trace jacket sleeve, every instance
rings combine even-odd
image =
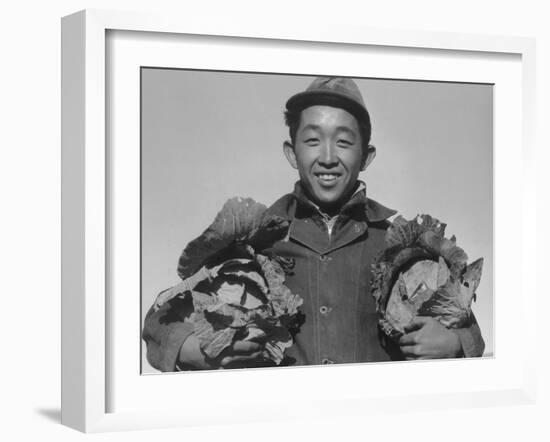
[[[469,327],[454,329],[458,336],[462,347],[462,352],[464,357],[478,357],[482,356],[485,348],[485,344],[477,321],[473,315],[472,323]]]
[[[147,359],[153,367],[163,372],[167,372],[176,371],[176,366],[181,347],[188,336],[192,334],[194,329],[193,324],[187,320],[193,309],[192,299],[189,295],[182,298],[175,298],[164,304],[155,312],[152,306],[145,317],[142,337],[146,343],[147,347]]]

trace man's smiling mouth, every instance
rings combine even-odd
[[[321,183],[329,184],[334,182],[342,175],[338,173],[316,173],[314,174]]]

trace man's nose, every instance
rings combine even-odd
[[[326,167],[332,167],[336,166],[338,162],[337,153],[335,147],[332,143],[325,143],[322,147],[319,158],[319,163]]]

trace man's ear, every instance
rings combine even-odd
[[[363,171],[367,168],[374,159],[376,156],[376,150],[375,146],[371,145],[368,145],[364,154],[363,161],[361,169]]]
[[[289,141],[285,141],[283,144],[283,149],[285,156],[290,164],[294,169],[298,169],[295,151],[294,152],[294,147]]]

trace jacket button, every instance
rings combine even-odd
[[[323,358],[321,361],[322,364],[325,365],[334,364],[334,361],[331,360],[327,358]]]
[[[322,261],[326,261],[327,260],[327,256],[325,255],[320,255],[320,258],[318,258]]]
[[[329,313],[331,309],[329,307],[325,306],[321,306],[320,309],[319,308],[321,314],[325,315]]]

